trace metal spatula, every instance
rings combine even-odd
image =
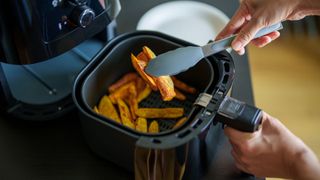
[[[230,47],[232,42],[237,35],[233,35],[229,37],[200,47],[194,46],[183,47],[161,54],[149,62],[145,70],[149,74],[154,76],[173,75],[177,74],[181,72],[185,71],[196,64],[202,59],[226,49]],[[278,30],[282,29],[282,25],[283,24],[279,23],[262,29],[254,36],[257,38]]]

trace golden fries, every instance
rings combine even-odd
[[[174,85],[170,77],[168,76],[162,76],[155,79],[156,83],[157,86],[162,96],[162,99],[165,101],[169,101],[173,99],[176,95],[176,94],[174,90]]]
[[[137,96],[136,88],[135,88],[134,84],[130,84],[132,85],[129,88],[129,97],[128,102],[130,109],[132,119],[134,120],[138,117],[136,115],[136,111],[138,108],[138,103],[136,98]]]
[[[135,126],[132,119],[131,114],[129,110],[129,109],[125,103],[122,99],[117,99],[118,108],[120,113],[120,115],[122,122],[123,125],[134,129],[135,127]]]
[[[135,83],[137,94],[141,93],[145,88],[147,86],[148,86],[144,81],[142,78],[138,77],[135,81]]]
[[[147,120],[144,118],[139,117],[136,121],[136,129],[137,131],[147,133],[147,128],[148,130],[147,125]]]
[[[175,98],[182,101],[186,100],[186,96],[181,91],[189,93],[196,93],[196,89],[173,77],[167,76],[154,77],[147,74],[144,70],[150,60],[156,57],[155,53],[151,49],[144,45],[141,52],[136,56],[131,53],[131,61],[134,68],[137,72],[131,72],[124,75],[118,80],[108,87],[109,96],[105,95],[100,101],[97,106],[92,107],[94,112],[114,120],[119,123],[127,127],[134,129],[139,132],[148,133],[159,133],[160,131],[158,121],[154,120],[148,125],[148,119],[163,119],[180,118],[172,128],[177,128],[186,122],[188,118],[184,117],[184,109],[179,107],[169,108],[139,108],[139,104],[151,94],[152,90],[156,91],[159,90],[163,101],[169,101]],[[117,108],[112,104],[117,104]]]
[[[130,108],[130,110],[132,117],[133,120],[137,119],[136,110],[137,112],[138,107],[138,103],[136,98],[131,98],[128,103]]]
[[[175,96],[174,85],[170,77],[171,76],[167,76],[155,77],[149,76],[153,78],[157,87],[160,91],[161,96],[162,94],[162,99],[165,101],[169,101],[173,99]],[[145,66],[146,66],[148,62],[152,59],[156,57],[155,53],[149,48],[146,46],[142,47],[143,51],[138,55],[142,58],[148,57],[147,58],[147,62]],[[144,57],[141,53],[144,53],[145,56]],[[153,89],[152,86],[151,88]],[[144,71],[144,68],[143,69]]]
[[[155,54],[150,48],[146,47],[148,46],[143,46],[142,50],[143,48],[143,51],[144,55],[145,54],[149,61],[157,56]]]
[[[178,88],[178,89],[187,93],[193,94],[197,92],[197,90],[193,87],[190,86],[174,77],[172,77],[172,80],[174,84],[174,87]]]
[[[184,112],[184,109],[182,108],[138,108],[136,112],[136,115],[140,116],[138,117],[149,118],[177,118],[183,116]]]
[[[137,96],[137,102],[139,103],[140,102],[149,96],[152,91],[152,90],[149,85],[146,85],[144,89],[142,89],[144,90],[140,92]]]
[[[148,62],[149,61],[148,58],[144,52],[140,52],[137,56],[137,59],[141,60],[145,62]]]
[[[110,97],[111,102],[114,104],[118,103],[117,102],[117,99],[124,99],[128,98],[129,94],[129,88],[132,86],[134,86],[134,82],[131,82],[122,86],[114,92],[109,95]]]
[[[98,114],[99,114],[99,110],[98,110],[97,106],[94,106],[93,111]]]
[[[145,81],[152,89],[156,91],[157,89],[156,83],[155,82],[153,78],[144,72],[144,70],[145,66],[146,68],[147,62],[137,59],[133,54],[131,54],[131,58],[132,64],[136,70]]]
[[[112,93],[122,86],[132,81],[135,81],[138,77],[137,73],[130,72],[132,73],[128,73],[123,76],[122,77],[122,78],[117,81],[110,86],[109,87],[108,89],[109,93]]]
[[[149,126],[148,131],[150,133],[159,133],[159,127],[158,122],[154,120],[154,121],[151,122]]]
[[[105,95],[105,96],[102,97],[98,106],[98,113],[106,117],[116,121],[116,122],[121,123],[121,121],[118,114],[109,97]]]
[[[177,122],[173,127],[173,129],[178,128],[179,127],[187,121],[187,117],[182,117],[184,118],[179,119]]]

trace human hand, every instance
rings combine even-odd
[[[245,53],[244,47],[251,41],[255,45],[259,47],[263,47],[280,36],[280,32],[276,31],[262,37],[252,40],[257,32],[264,27],[268,26],[287,20],[298,20],[303,18],[308,15],[317,14],[316,10],[319,6],[320,2],[319,0],[242,0],[239,8],[235,14],[231,19],[224,29],[220,32],[216,38],[216,40],[222,39],[233,34],[238,33],[238,35],[232,43],[232,48],[236,51],[241,55]]]
[[[238,131],[229,127],[225,128],[225,134],[229,139],[230,143],[232,146],[232,156],[234,157],[237,168],[245,172],[253,174],[259,177],[273,177],[288,178],[310,180],[320,179],[320,165],[319,161],[313,152],[297,137],[290,132],[281,122],[265,113],[263,113],[262,119],[262,123],[259,130],[253,133],[246,133]]]

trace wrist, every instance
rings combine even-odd
[[[316,155],[301,141],[302,142],[304,146],[301,147],[293,154],[292,159],[293,160],[289,166],[290,177],[293,179],[298,180],[318,180],[320,177],[320,163]]]

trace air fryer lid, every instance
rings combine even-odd
[[[141,47],[145,45],[150,47],[157,54],[161,53],[183,46],[190,46],[191,44],[163,34],[149,31],[140,31],[119,36],[101,51],[91,63],[80,74],[75,84],[75,90],[74,99],[80,110],[88,116],[104,125],[109,126],[136,139],[136,145],[140,147],[159,149],[167,149],[177,147],[187,143],[209,127],[217,113],[221,104],[230,88],[234,77],[234,64],[231,56],[225,51],[210,57],[200,62],[194,67],[185,72],[178,75],[178,78],[192,85],[195,85],[201,93],[197,97],[188,96],[186,103],[182,104],[178,101],[173,101],[166,104],[154,93],[138,106],[154,107],[181,106],[185,108],[188,121],[180,128],[167,130],[173,126],[163,120],[159,122],[161,129],[166,131],[156,134],[144,134],[121,125],[104,117],[95,114],[92,110],[93,106],[97,103],[101,96],[105,94],[107,87],[125,73],[134,71],[131,64],[130,57],[130,53],[136,54],[141,51]],[[222,122],[232,125],[229,117]]]

